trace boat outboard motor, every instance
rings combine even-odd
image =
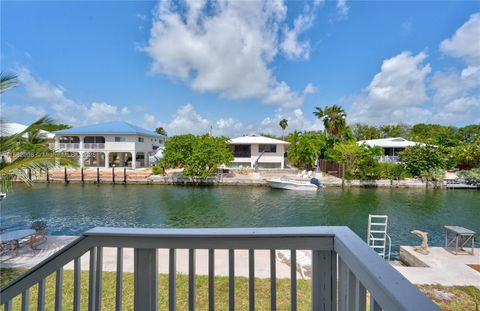
[[[310,183],[315,185],[319,187],[321,186],[321,185],[320,181],[316,178],[311,178]]]

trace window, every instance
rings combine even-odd
[[[144,138],[142,137],[138,137],[138,142],[144,142]]]
[[[115,142],[125,142],[126,140],[126,138],[124,137],[115,137]]]
[[[262,153],[262,152],[269,153],[276,153],[276,145],[272,144],[260,144],[259,147],[259,152]]]
[[[105,138],[102,136],[86,136],[84,139],[84,143],[105,143]]]
[[[77,136],[61,136],[59,142],[62,143],[79,143],[80,141],[79,137]]]

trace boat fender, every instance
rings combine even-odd
[[[320,181],[316,178],[311,178],[310,183],[315,185],[320,186]]]

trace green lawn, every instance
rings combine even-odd
[[[115,272],[103,272],[102,306],[104,310],[114,310],[115,302]],[[256,310],[270,310],[270,279],[256,279],[255,283],[256,295]],[[248,310],[248,277],[235,277],[235,302],[237,310]],[[228,277],[215,277],[216,310],[228,310]],[[196,304],[197,310],[208,310],[208,276],[196,276]],[[290,279],[279,279],[277,283],[277,306],[279,310],[290,310]],[[188,304],[188,275],[177,274],[177,310],[187,310]],[[73,296],[73,270],[64,270],[63,310],[72,310]],[[123,273],[123,310],[133,310],[133,273]],[[298,310],[310,310],[310,282],[305,280],[298,280]],[[168,274],[159,274],[159,310],[166,310],[168,306]],[[54,310],[55,275],[51,275],[47,280],[46,294],[47,298],[46,310]],[[87,310],[88,288],[88,271],[83,271],[81,278],[81,300],[82,310]],[[18,270],[1,269],[1,283],[6,283],[19,274]],[[31,302],[31,310],[36,310],[37,285],[30,290]],[[13,304],[13,310],[20,310],[20,297],[15,298]]]
[[[444,310],[455,311],[480,311],[480,289],[473,287],[446,287],[435,285],[420,285],[420,289]],[[114,310],[115,302],[115,272],[103,272],[102,306],[104,310]],[[255,283],[256,289],[256,310],[270,310],[270,279],[256,279]],[[235,302],[237,310],[248,310],[248,278],[242,277],[235,277]],[[216,310],[228,310],[228,277],[215,277]],[[290,310],[290,279],[279,279],[277,283],[277,310]],[[197,292],[196,301],[197,310],[208,310],[208,276],[196,276],[196,288]],[[177,310],[187,310],[188,298],[188,275],[177,274]],[[72,310],[73,296],[73,270],[64,270],[63,310]],[[133,273],[123,273],[123,310],[133,310]],[[298,310],[310,310],[310,282],[305,280],[298,280]],[[168,275],[159,274],[159,310],[166,310],[168,306]],[[51,275],[47,280],[46,294],[47,298],[46,310],[54,310],[55,275]],[[87,310],[88,288],[88,271],[83,271],[81,279],[81,300],[82,310]],[[13,269],[0,269],[0,286],[5,284],[22,273],[25,270]],[[36,310],[37,285],[30,290],[31,302],[30,310]],[[13,304],[13,310],[20,310],[20,297],[16,297]]]

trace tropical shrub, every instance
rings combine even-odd
[[[437,167],[433,167],[429,169],[420,173],[421,177],[427,180],[435,181],[439,181],[443,179],[445,176],[445,170],[441,168]]]
[[[425,146],[417,145],[408,148],[403,151],[399,153],[399,160],[404,163],[406,170],[413,176],[421,176],[422,172],[426,172],[433,168],[439,168],[443,169],[447,168],[448,163],[445,154],[438,148],[428,145]]]
[[[403,164],[393,163],[380,163],[378,164],[379,170],[379,177],[382,179],[398,180],[403,179],[408,177],[409,175],[405,168]]]
[[[227,142],[228,137],[214,137],[207,134],[202,136],[186,135],[181,135],[173,137],[165,143],[164,157],[159,164],[166,168],[181,167],[185,170],[181,173],[185,176],[204,178],[209,176],[222,164],[228,165],[233,159],[233,154]]]
[[[156,165],[152,167],[152,173],[153,175],[157,175],[161,174],[162,169],[161,168],[160,166]]]
[[[380,155],[383,151],[378,147],[370,147],[364,144],[359,146],[356,142],[352,142],[348,143],[339,143],[331,150],[327,150],[327,156],[332,159],[340,163],[344,163],[345,167],[345,179],[377,179],[379,174],[378,162],[375,158],[375,156]]]
[[[287,139],[290,143],[288,151],[288,159],[290,163],[298,167],[310,169],[315,165],[316,160],[324,154],[326,146],[326,142],[325,135],[321,133],[313,132],[305,132],[303,133],[296,131],[288,135]]]
[[[469,183],[476,184],[480,184],[480,168],[475,168],[475,169],[460,171],[458,173],[459,176],[463,178]]]

